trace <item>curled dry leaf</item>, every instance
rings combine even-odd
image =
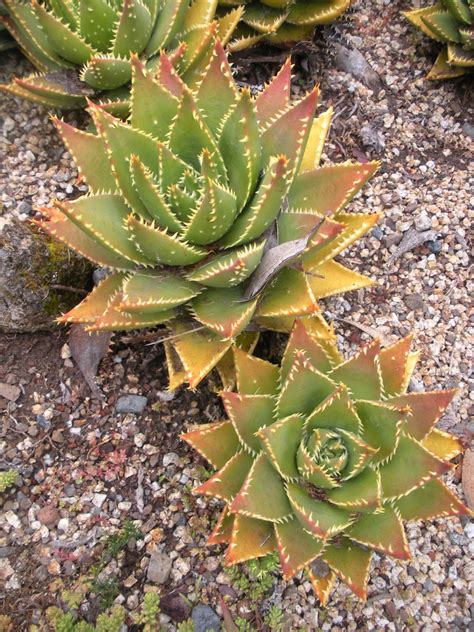
[[[101,393],[95,381],[99,364],[101,360],[106,354],[109,348],[112,332],[106,331],[92,332],[87,332],[84,324],[73,324],[70,330],[68,342],[72,357],[77,365],[90,389],[96,395]]]

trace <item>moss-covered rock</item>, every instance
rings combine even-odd
[[[54,319],[60,313],[68,310],[82,298],[79,294],[57,287],[61,286],[80,289],[86,288],[90,283],[92,269],[89,263],[63,246],[46,238],[28,225],[14,220],[4,220],[0,219],[0,331],[9,332],[29,332],[48,329],[54,326]]]

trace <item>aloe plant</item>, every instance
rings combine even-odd
[[[427,77],[434,80],[451,78],[460,76],[472,70],[474,66],[474,0],[440,0],[435,5],[405,12],[406,17],[429,37],[446,45],[437,58]]]
[[[248,350],[255,344],[259,328],[288,330],[295,318],[316,313],[319,298],[369,285],[372,281],[334,261],[334,257],[375,224],[378,214],[350,214],[341,210],[377,169],[377,163],[318,166],[331,116],[331,110],[313,119],[318,97],[317,87],[294,104],[290,102],[291,62],[287,62],[273,81],[254,99],[248,89],[238,90],[221,44],[217,43],[202,81],[191,91],[173,69],[169,56],[162,54],[156,76],[150,76],[136,56],[133,60],[131,115],[127,123],[119,120],[94,103],[89,108],[97,133],[82,132],[55,118],[56,125],[89,188],[89,194],[74,201],[55,201],[53,208],[43,208],[39,226],[91,260],[114,271],[81,303],[60,320],[86,323],[89,330],[122,330],[166,324],[173,339],[166,343],[172,387],[187,380],[194,387],[218,363],[222,377],[233,376],[230,348],[235,339]]]
[[[235,32],[230,45],[231,51],[239,51],[255,44],[260,41],[266,41],[275,45],[287,45],[311,37],[316,26],[329,23],[335,20],[349,7],[351,0],[226,0],[219,0],[219,15],[226,15],[230,7],[240,4],[245,7],[241,22]]]
[[[300,320],[294,325],[280,367],[234,349],[239,392],[224,392],[222,398],[229,419],[197,427],[181,436],[218,471],[194,492],[215,497],[226,504],[208,543],[227,543],[226,564],[231,565],[278,551],[285,580],[304,569],[322,603],[326,603],[337,576],[361,599],[366,597],[370,563],[374,551],[404,560],[411,558],[402,522],[471,513],[440,479],[453,465],[450,460],[461,452],[461,444],[455,437],[435,427],[456,391],[406,392],[418,355],[410,352],[411,335],[383,349],[378,340],[370,343],[346,360],[339,354],[332,330],[321,320],[309,330]]]
[[[4,91],[49,107],[70,108],[85,108],[87,98],[99,94],[103,102],[112,101],[109,110],[127,114],[128,91],[124,87],[130,82],[132,70],[130,54],[137,54],[150,70],[154,70],[161,49],[174,50],[180,45],[184,51],[180,58],[179,69],[182,74],[192,73],[208,54],[217,34],[224,43],[229,38],[242,13],[241,7],[231,11],[218,21],[213,20],[218,0],[172,0],[82,0],[75,1],[59,0],[43,2],[36,0],[3,0],[8,14],[0,19],[25,54],[40,72],[24,79],[15,79],[8,85],[0,86]]]

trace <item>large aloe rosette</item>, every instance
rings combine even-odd
[[[233,7],[241,5],[245,7],[240,23],[233,35],[229,50],[236,51],[244,49],[261,41],[265,41],[277,45],[285,45],[294,43],[311,37],[317,25],[327,24],[335,20],[349,7],[352,0],[219,0],[219,14],[225,16]]]
[[[179,71],[184,76],[192,76],[197,68],[206,58],[217,35],[225,43],[232,33],[243,11],[239,8],[214,21],[217,0],[44,0],[3,0],[8,14],[0,19],[27,57],[40,72],[24,79],[16,79],[1,88],[11,94],[37,102],[48,107],[71,108],[84,108],[88,97],[98,96],[102,102],[113,101],[108,109],[127,115],[128,90],[122,87],[130,82],[132,70],[130,54],[137,54],[152,71],[157,63],[156,59],[162,49],[173,51],[182,45],[186,49],[179,62]]]
[[[472,70],[474,66],[474,0],[442,0],[433,5],[405,12],[406,17],[416,26],[431,38],[445,44],[445,48],[441,51],[427,77],[434,80],[451,78],[460,76]]]
[[[368,285],[371,281],[334,261],[334,257],[372,226],[378,215],[349,214],[341,210],[377,168],[376,163],[318,166],[331,116],[330,110],[314,120],[318,89],[290,104],[290,62],[254,100],[248,90],[238,91],[222,47],[218,44],[203,79],[194,90],[188,89],[173,70],[169,57],[163,54],[156,78],[145,72],[142,64],[134,58],[130,120],[124,123],[94,104],[89,109],[98,133],[86,133],[56,119],[57,126],[91,192],[75,201],[57,201],[52,208],[44,208],[40,226],[91,260],[114,271],[86,299],[61,319],[65,322],[85,322],[90,330],[127,330],[167,323],[173,340],[166,345],[173,387],[187,379],[193,387],[218,363],[222,374],[231,374],[231,353],[224,357],[236,339],[248,349],[255,343],[258,328],[289,329],[295,317],[314,314],[322,297]]]
[[[439,479],[454,466],[449,461],[461,451],[460,442],[451,435],[434,428],[456,391],[405,392],[418,355],[410,352],[411,336],[383,349],[376,340],[345,361],[339,354],[333,336],[321,323],[310,331],[300,320],[294,326],[280,367],[235,350],[238,392],[223,392],[223,400],[229,420],[199,426],[182,437],[219,471],[194,491],[224,500],[226,506],[208,543],[229,543],[225,560],[230,565],[277,551],[286,580],[305,568],[320,600],[325,603],[337,576],[360,597],[365,599],[371,558],[374,550],[403,560],[411,557],[402,521],[468,513],[467,509]]]

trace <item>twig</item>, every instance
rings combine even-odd
[[[178,334],[171,335],[164,338],[162,338],[154,342],[148,343],[147,347],[148,346],[151,346],[165,342],[174,339],[197,332],[208,328],[205,326],[200,326],[182,333]]]
[[[87,291],[82,289],[60,284],[52,284],[50,287],[53,289],[65,291],[78,294],[81,295],[87,295],[88,293]]]
[[[375,339],[380,339],[383,345],[387,345],[391,343],[390,342],[385,335],[375,329],[371,327],[355,321],[349,319],[333,316],[333,318],[341,322],[345,323],[349,325],[357,328],[366,333]]]
[[[139,334],[124,336],[120,341],[126,344],[132,344],[151,340],[155,340],[158,332],[155,331],[151,332],[147,332]]]

